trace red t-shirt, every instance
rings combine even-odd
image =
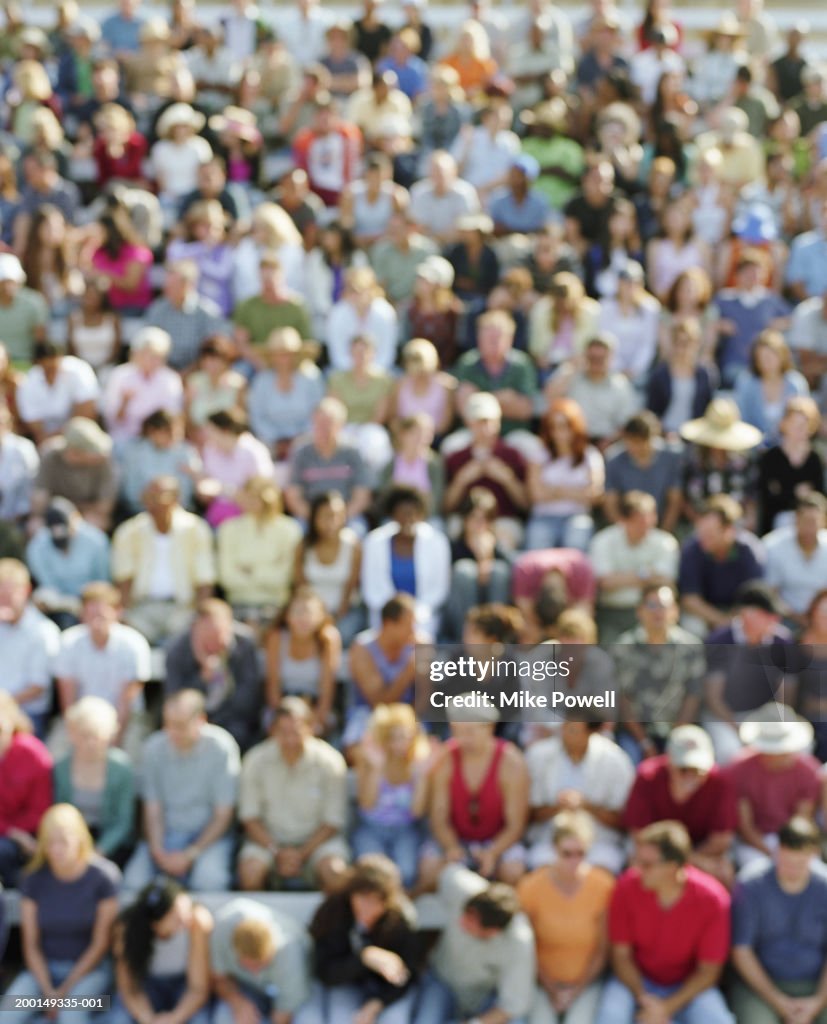
[[[659,821],[678,820],[687,828],[694,845],[701,844],[711,833],[733,831],[737,828],[737,813],[734,789],[730,780],[717,766],[713,766],[703,785],[685,802],[679,803],[672,798],[668,783],[668,756],[663,755],[645,759],[640,765],[624,811],[623,824],[626,829],[637,830]]]
[[[611,943],[631,946],[636,964],[645,977],[656,984],[667,986],[679,985],[687,979],[701,962],[723,964],[728,959],[730,947],[730,897],[722,885],[710,876],[688,865],[684,890],[678,901],[669,908],[661,908],[654,893],[643,888],[637,867],[626,871],[619,880],[613,895],[609,912],[609,934]]]
[[[522,517],[525,513],[516,507],[502,484],[487,477],[483,476],[476,478],[460,501],[464,501],[471,489],[479,487],[491,492],[497,501],[497,517]],[[525,480],[526,468],[525,460],[520,452],[501,440],[497,440],[491,454],[506,464],[520,481]],[[470,446],[448,455],[445,462],[446,476],[450,480],[473,458],[472,447]]]
[[[17,733],[14,737],[10,746],[0,761],[0,837],[5,835],[14,827],[33,835],[37,830],[42,816],[53,802],[52,759],[45,745],[34,736],[24,733]]]
[[[745,750],[725,770],[734,788],[736,799],[746,799],[751,806],[755,826],[763,834],[775,833],[792,818],[799,802],[806,800],[819,801],[822,783],[822,767],[819,761],[809,754],[799,754],[791,767],[782,771],[769,770],[758,751]]]
[[[513,597],[534,600],[538,597],[543,579],[549,572],[558,571],[565,578],[568,596],[571,603],[593,602],[596,594],[596,583],[593,569],[587,556],[578,550],[565,548],[554,548],[528,552],[520,555],[514,563],[512,577],[512,587]]]
[[[147,156],[148,148],[147,140],[140,133],[135,131],[125,145],[124,152],[118,157],[113,157],[107,149],[105,140],[101,137],[96,138],[93,149],[93,154],[98,170],[98,184],[103,186],[113,179],[120,179],[133,181],[143,178],[143,162]]]

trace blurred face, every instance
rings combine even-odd
[[[590,735],[590,731],[587,724],[583,722],[567,721],[561,727],[561,737],[564,748],[569,755],[576,759],[583,758],[588,748]]]
[[[493,734],[493,726],[483,723],[457,722],[451,724],[451,733],[460,749],[469,753],[481,751],[485,748]]]
[[[732,528],[723,523],[718,514],[707,514],[699,517],[696,522],[696,535],[701,548],[707,553],[721,550],[730,542]]]
[[[401,502],[396,507],[393,514],[393,518],[400,525],[400,533],[404,536],[414,536],[416,527],[423,519],[422,513],[418,505],[412,502]]]
[[[739,268],[737,275],[737,280],[739,288],[743,290],[752,290],[760,283],[760,269],[755,263],[748,263]]]
[[[220,655],[227,651],[232,640],[232,620],[229,616],[209,615],[198,619],[193,626],[194,638],[198,647],[205,653],[209,655]]]
[[[233,432],[220,429],[212,424],[207,423],[205,427],[206,437],[208,444],[222,453],[228,455],[234,451],[238,442],[238,437]]]
[[[796,411],[788,414],[781,422],[780,429],[782,436],[789,441],[801,443],[810,439],[811,427],[808,417],[801,412]]]
[[[10,580],[0,580],[0,622],[16,622],[25,610],[31,588],[27,583]]]
[[[646,462],[652,454],[653,446],[652,438],[644,438],[636,436],[625,436],[624,441],[625,446],[634,461],[641,463]]]
[[[84,762],[99,762],[104,760],[109,746],[109,739],[97,729],[75,724],[68,727],[70,740],[75,751]]]
[[[825,515],[816,508],[804,508],[797,512],[796,517],[797,532],[800,542],[806,546],[814,546],[818,540],[819,532],[825,528]]]
[[[381,895],[377,892],[357,892],[350,895],[351,907],[356,923],[364,929],[369,930],[380,920],[386,909],[385,903]]]
[[[388,621],[383,624],[383,631],[391,643],[401,647],[414,642],[415,636],[415,617],[413,612],[405,610],[397,621]]]
[[[781,846],[776,853],[776,867],[777,877],[783,886],[792,889],[800,889],[806,885],[810,875],[811,867],[814,858],[818,857],[818,850],[815,846],[799,850],[794,850]]]
[[[324,410],[318,409],[315,414],[313,421],[313,434],[315,442],[318,446],[328,446],[337,442],[341,424],[337,417]]]
[[[472,436],[473,445],[483,447],[491,447],[500,435],[501,419],[484,418],[475,420],[468,425]]]
[[[276,294],[283,290],[283,285],[284,279],[281,267],[277,265],[264,263],[260,267],[260,282],[262,292]]]
[[[657,848],[650,845],[640,845],[635,856],[635,862],[640,872],[642,887],[649,891],[653,891],[670,882],[676,873],[676,865],[663,860]]]
[[[478,342],[478,348],[484,361],[499,362],[506,358],[513,345],[513,335],[497,323],[489,324],[480,327]]]
[[[640,620],[645,629],[655,632],[659,632],[676,623],[678,618],[678,607],[673,592],[667,587],[663,587],[658,590],[647,593],[641,604],[638,614]]]
[[[301,598],[292,602],[287,617],[287,621],[291,631],[302,638],[313,635],[320,626],[323,615],[322,610],[318,601]]]
[[[82,621],[90,630],[94,636],[107,636],[111,625],[118,620],[118,608],[106,601],[96,600],[84,602],[82,612]]]
[[[685,232],[688,228],[689,224],[689,216],[688,212],[684,206],[677,204],[673,204],[667,207],[664,216],[664,226],[667,232],[678,234]]]
[[[70,870],[78,864],[81,856],[81,841],[79,836],[65,825],[55,824],[50,829],[45,841],[45,853],[49,864],[53,870],[62,871]]]
[[[591,345],[587,347],[585,355],[586,371],[588,374],[596,377],[603,376],[608,373],[610,361],[610,352],[608,348],[602,345]]]
[[[558,863],[568,874],[575,874],[583,863],[587,853],[586,847],[580,838],[572,835],[565,835],[555,845]]]
[[[688,800],[703,784],[706,778],[706,773],[696,768],[688,767],[679,767],[669,764],[669,772],[670,788],[675,799],[681,802]]]
[[[171,744],[176,750],[184,752],[192,748],[200,737],[204,720],[200,715],[192,713],[191,709],[176,703],[166,705],[163,711],[163,727]]]
[[[307,725],[300,720],[289,716],[282,716],[277,722],[274,728],[274,736],[284,757],[288,758],[295,758],[301,756],[309,731]]]
[[[133,353],[131,360],[145,376],[149,377],[156,373],[165,363],[165,357],[154,349],[147,347],[139,350]]]
[[[389,753],[392,757],[401,759],[407,757],[415,738],[415,730],[404,726],[394,726],[390,731],[386,740],[386,746]]]
[[[338,497],[319,507],[316,513],[315,522],[317,533],[324,538],[329,538],[337,535],[346,523],[346,507],[342,498]]]
[[[144,503],[147,511],[154,515],[157,514],[163,514],[174,507],[177,504],[178,496],[177,490],[163,485],[157,484],[152,485],[148,488],[144,498]]]
[[[779,617],[763,609],[751,607],[741,609],[739,613],[745,635],[748,643],[761,643],[766,637],[772,633],[779,623]]]

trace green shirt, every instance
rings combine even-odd
[[[485,368],[478,351],[467,352],[459,359],[452,373],[460,383],[466,382],[472,384],[482,391],[493,392],[510,389],[533,399],[537,391],[537,379],[536,370],[532,360],[526,353],[513,349],[508,355],[506,364],[501,374],[495,377]],[[526,421],[504,418],[502,424],[503,434],[526,427]]]
[[[35,342],[35,332],[37,328],[46,324],[48,320],[48,307],[45,299],[39,292],[23,287],[18,292],[9,306],[0,305],[0,338],[3,342],[11,362],[17,364],[31,364]]]
[[[373,422],[378,405],[391,391],[393,384],[392,378],[380,368],[371,370],[368,381],[360,385],[355,384],[352,371],[338,371],[330,374],[328,385],[329,394],[341,400],[347,408],[349,423],[360,424]]]
[[[584,170],[585,162],[582,147],[576,141],[562,137],[557,137],[549,139],[533,136],[522,140],[522,151],[536,159],[542,168],[553,166],[558,166],[578,179]],[[555,175],[541,174],[534,185],[548,200],[554,208],[561,209],[578,190],[579,186],[576,181],[570,183]]]
[[[298,296],[276,304],[267,302],[260,296],[254,296],[239,303],[234,312],[233,320],[236,325],[247,330],[251,345],[260,346],[264,344],[272,331],[286,327],[294,327],[303,339],[311,339],[313,335],[309,313],[304,303]]]
[[[431,240],[419,235],[410,238],[410,244],[406,252],[387,240],[379,240],[372,248],[369,255],[370,263],[390,302],[395,303],[407,300],[412,296],[418,268],[427,257],[438,253],[438,248]]]

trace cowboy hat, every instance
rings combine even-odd
[[[166,109],[158,120],[157,127],[157,135],[163,138],[170,134],[171,130],[180,125],[189,125],[195,132],[199,132],[204,126],[206,120],[204,115],[193,109],[192,105],[182,102],[176,102]]]
[[[722,15],[717,24],[707,32],[707,38],[711,39],[717,36],[728,36],[734,38],[745,37],[746,31],[740,24],[736,16],[731,12],[727,12]]]
[[[813,742],[814,733],[813,726],[787,706],[779,703],[769,702],[749,715],[740,727],[739,734],[744,745],[765,754],[787,754],[805,752]]]
[[[759,429],[742,421],[736,403],[730,398],[716,398],[708,405],[703,417],[689,421],[681,427],[680,434],[683,439],[700,446],[736,452],[750,450],[759,444],[763,435]]]

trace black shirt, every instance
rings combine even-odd
[[[775,517],[782,512],[794,510],[796,503],[796,489],[802,484],[807,484],[816,492],[824,492],[824,467],[821,457],[813,450],[801,466],[793,466],[781,446],[775,446],[762,453],[758,462],[757,494],[759,518],[759,534],[763,535],[773,529]]]

